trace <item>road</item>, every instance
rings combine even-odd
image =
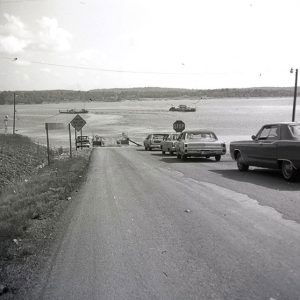
[[[35,295],[36,299],[300,299],[300,183],[285,183],[278,172],[257,169],[244,174],[237,171],[235,164],[228,156],[218,163],[207,159],[191,159],[183,163],[174,157],[163,156],[157,151],[148,152],[131,148],[99,148],[94,150],[87,179],[78,194],[80,201],[51,264],[50,270]]]

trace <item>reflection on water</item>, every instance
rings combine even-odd
[[[120,136],[123,131],[140,143],[148,132],[171,132],[173,122],[177,120],[184,120],[187,129],[207,128],[215,131],[219,138],[227,142],[238,139],[250,138],[251,135],[256,133],[263,124],[291,120],[293,98],[270,98],[236,99],[208,99],[199,101],[195,100],[149,100],[114,102],[69,103],[57,104],[17,105],[17,111],[16,128],[18,133],[30,136],[41,143],[45,143],[45,120],[50,116],[57,115],[60,109],[82,108],[84,106],[90,112],[81,116],[88,122],[83,131],[86,136],[96,134],[104,136]],[[51,144],[68,145],[68,129],[50,132]],[[183,104],[197,107],[197,112],[170,112],[169,108],[173,105]],[[3,121],[5,114],[9,115],[9,130],[12,130],[13,106],[3,105],[1,109],[0,117]],[[4,122],[0,123],[0,132],[4,132]]]

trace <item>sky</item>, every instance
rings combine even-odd
[[[205,89],[274,86],[293,86],[295,78],[289,71],[300,66],[300,0],[294,0],[56,0],[0,0],[0,90],[30,90],[63,89],[86,90],[101,88],[162,87]]]

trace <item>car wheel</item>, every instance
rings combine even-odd
[[[186,160],[187,156],[183,154],[181,154],[181,160]]]
[[[244,163],[243,163],[241,154],[239,153],[238,153],[236,161],[237,161],[237,166],[239,170],[240,171],[245,172],[243,171],[248,171],[249,167],[249,165],[248,165]]]
[[[297,175],[297,171],[293,166],[291,162],[287,161],[283,161],[281,166],[282,174],[285,180],[290,181],[294,181]]]
[[[216,154],[215,159],[217,162],[221,160],[221,155],[217,155]]]
[[[207,159],[211,158],[209,157],[211,156],[206,156]]]

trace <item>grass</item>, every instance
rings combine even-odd
[[[70,159],[67,155],[62,155],[53,160],[50,166],[38,167],[46,159],[46,153],[42,146],[37,151],[37,145],[31,142],[28,138],[20,136],[0,136],[1,144],[1,166],[5,166],[5,170],[9,170],[13,169],[14,171],[6,173],[2,171],[2,179],[1,183],[5,187],[0,195],[0,283],[6,281],[15,282],[19,280],[15,276],[19,276],[8,271],[12,265],[17,268],[24,263],[24,259],[29,256],[38,254],[40,250],[41,242],[49,237],[53,230],[55,220],[68,205],[73,191],[78,189],[86,173],[89,161],[90,151],[77,151],[74,157]]]
[[[0,134],[0,195],[8,186],[13,186],[15,182],[28,177],[34,172],[35,172],[38,166],[46,162],[46,148],[40,145],[34,143],[27,137],[19,135],[8,135]]]

